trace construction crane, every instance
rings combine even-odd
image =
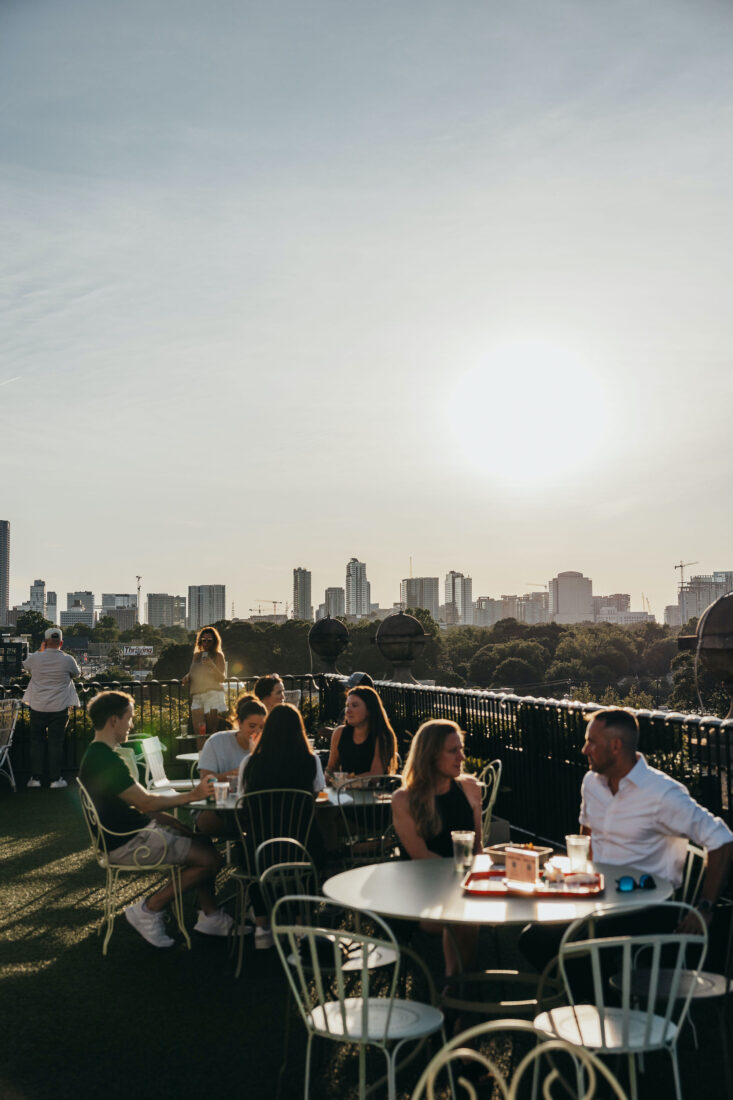
[[[142,578],[140,575],[136,575],[137,587],[137,599],[136,616],[136,620],[137,624],[140,624],[140,614],[141,592],[141,582]]]
[[[272,612],[273,616],[277,615],[277,606],[284,606],[286,619],[288,617],[289,609],[289,603],[290,602],[270,599],[256,598],[258,601],[258,614],[262,614],[261,607],[262,603],[271,603],[273,608]],[[250,608],[251,613],[254,609]]]
[[[542,588],[547,589],[549,585],[535,582],[524,582],[526,586],[536,588]]]
[[[698,563],[697,561],[693,561],[687,562],[680,561],[680,563],[674,566],[675,570],[680,569],[680,587],[682,588],[684,584],[684,568]]]

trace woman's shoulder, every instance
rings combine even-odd
[[[332,734],[331,738],[332,742],[338,742],[338,741],[342,735],[345,728],[345,724],[341,724],[341,725],[335,728]]]
[[[392,795],[392,803],[393,807],[402,808],[407,802],[409,793],[407,788],[403,786],[394,791]]]

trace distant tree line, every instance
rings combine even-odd
[[[421,609],[408,609],[422,624],[428,638],[413,667],[417,680],[435,680],[437,685],[512,690],[519,694],[624,704],[641,708],[663,706],[685,712],[726,715],[730,702],[724,690],[700,667],[696,684],[693,653],[678,651],[676,630],[652,622],[628,628],[603,623],[562,626],[555,623],[529,625],[507,618],[488,628],[467,626],[441,631],[428,612]],[[267,673],[301,673],[320,670],[317,659],[312,662],[307,640],[311,623],[293,620],[280,624],[225,621],[215,624],[221,633],[230,676],[242,679]],[[91,640],[112,643],[112,661],[120,665],[123,644],[152,644],[159,654],[152,673],[158,679],[179,679],[189,670],[195,634],[179,627],[157,629],[144,623],[122,632],[108,615],[93,628],[80,623],[64,630],[65,635],[87,635]],[[365,670],[376,679],[387,678],[391,670],[374,641],[380,624],[367,620],[348,624],[349,644],[337,664],[341,671]],[[50,622],[34,611],[18,617],[17,631],[31,634],[33,647],[37,649]],[[695,620],[682,629],[687,633],[695,632]]]

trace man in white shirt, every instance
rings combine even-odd
[[[41,648],[26,658],[22,665],[31,673],[31,680],[23,696],[30,709],[30,737],[31,775],[26,786],[33,788],[40,787],[46,738],[48,742],[48,770],[52,779],[51,788],[64,788],[68,785],[62,774],[62,752],[68,717],[68,707],[80,705],[72,680],[80,675],[80,669],[72,657],[61,652],[63,638],[60,628],[51,627],[45,633]]]
[[[581,790],[580,826],[582,832],[591,835],[593,857],[600,862],[632,865],[643,871],[672,881],[677,886],[681,883],[688,839],[707,850],[708,863],[697,906],[708,924],[726,875],[733,848],[733,833],[723,821],[695,802],[682,784],[648,765],[643,755],[637,751],[639,728],[635,714],[624,709],[613,707],[594,712],[588,723],[583,751],[591,768],[584,778]]]
[[[591,836],[592,856],[598,861],[621,866],[628,865],[680,885],[689,839],[707,850],[708,863],[696,908],[707,925],[711,923],[714,905],[725,881],[733,847],[733,834],[726,824],[692,799],[685,786],[649,765],[638,749],[639,727],[635,714],[622,708],[610,707],[591,713],[582,750],[590,765],[581,785],[580,831]],[[564,926],[528,925],[520,935],[519,946],[524,954],[539,971],[556,955]],[[658,910],[647,909],[617,918],[613,935],[661,929]],[[693,934],[700,929],[690,914],[679,927]]]

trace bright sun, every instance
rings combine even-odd
[[[499,344],[484,356],[480,365],[456,381],[449,410],[458,449],[472,473],[515,487],[537,486],[562,476],[587,472],[604,445],[610,410],[601,378],[578,356],[552,343],[518,341]]]

